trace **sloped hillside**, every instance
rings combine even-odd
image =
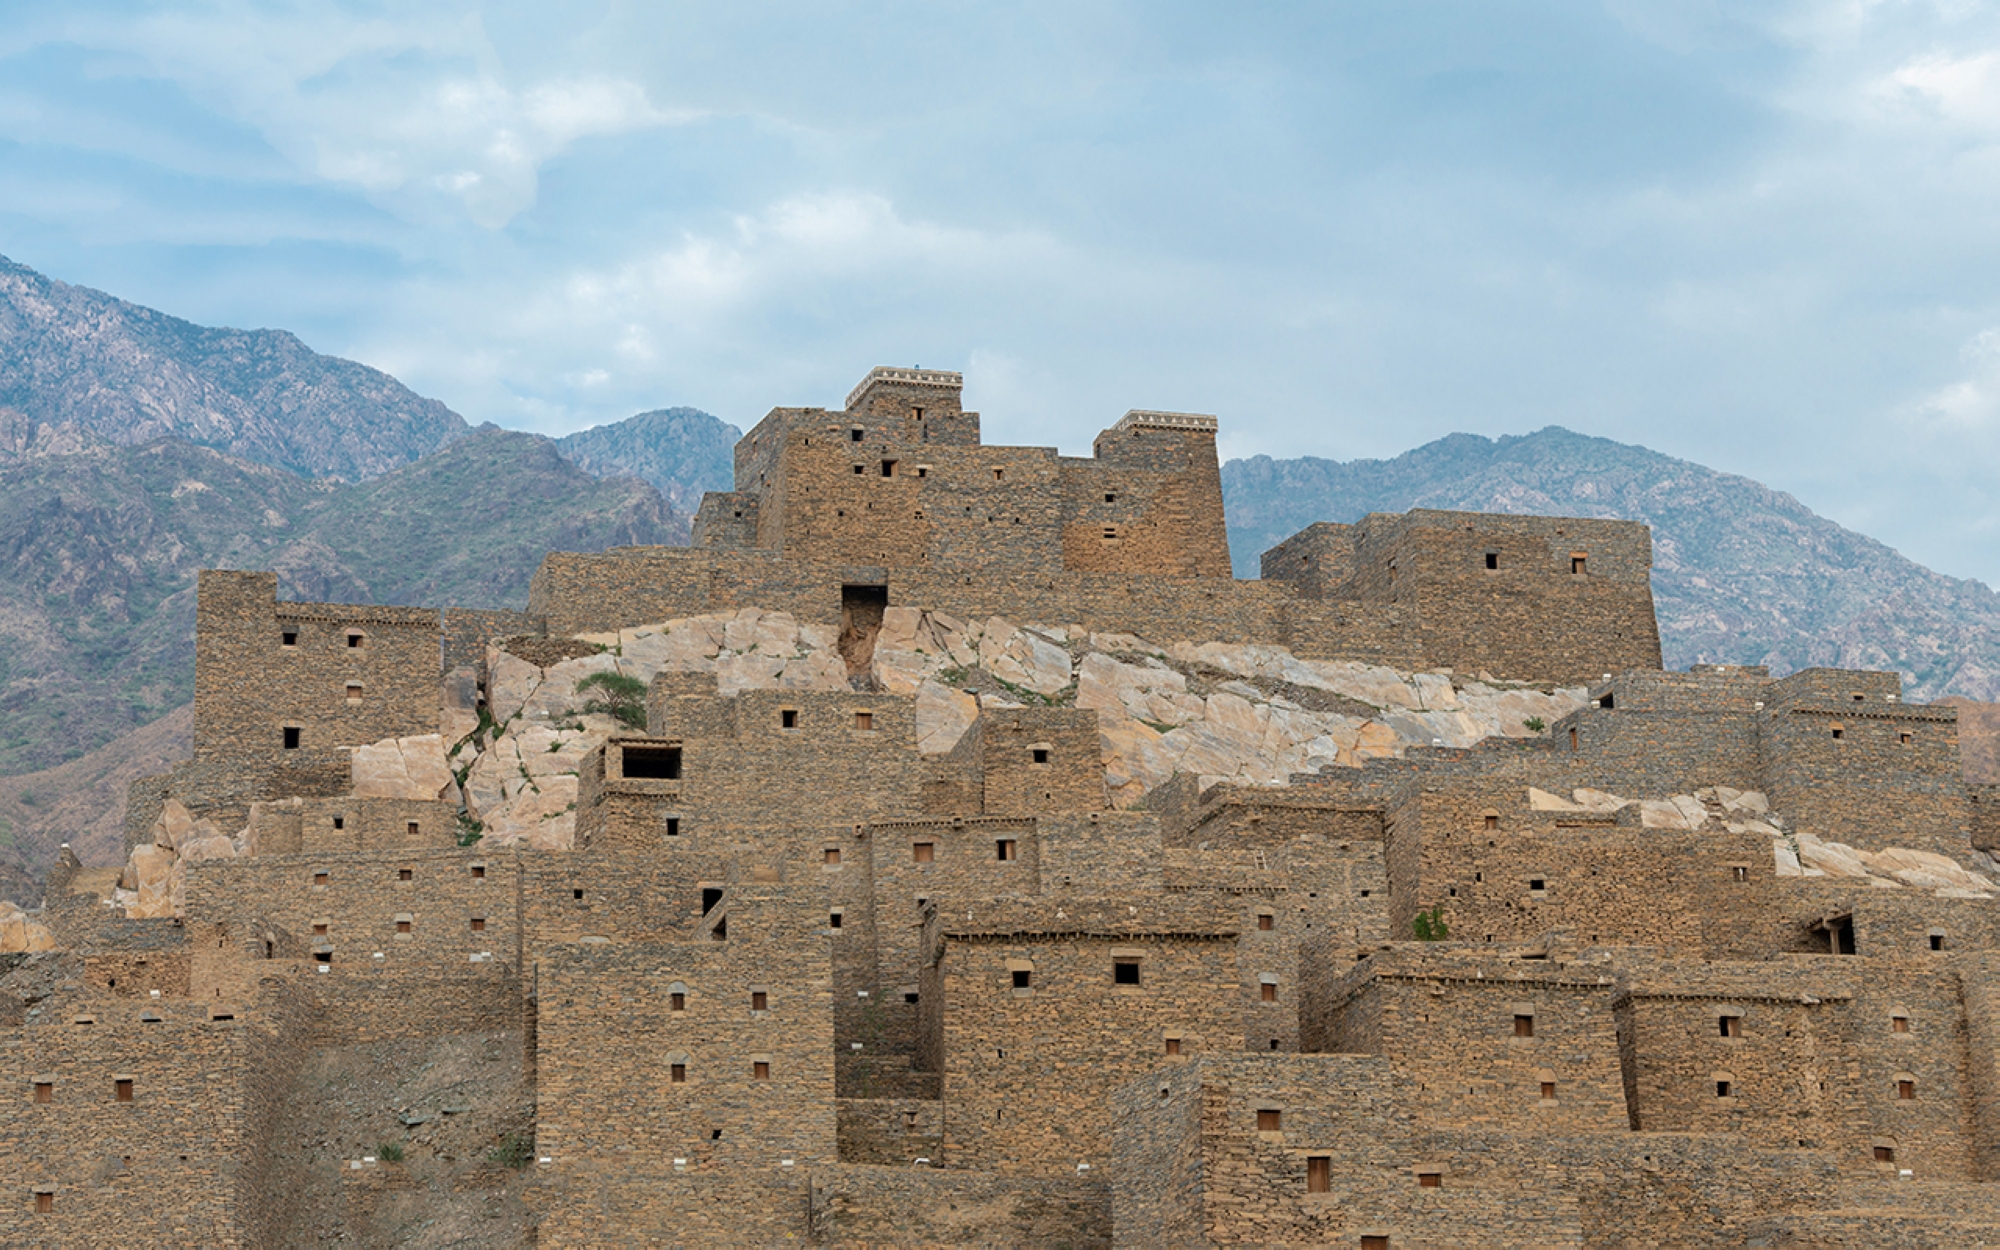
[[[206,328],[84,287],[62,283],[0,256],[0,409],[12,409],[29,425],[125,445],[170,436],[310,477],[368,478],[428,454],[469,432],[464,420],[441,403],[415,394],[385,372],[314,352],[289,332]],[[10,441],[0,436],[0,457]]]

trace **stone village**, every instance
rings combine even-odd
[[[41,909],[2,920],[0,1243],[294,1245],[396,1227],[408,1240],[601,1244],[725,1243],[1963,1246],[2000,1240],[2000,886],[2000,794],[1962,781],[1954,708],[1905,704],[1895,673],[1661,667],[1646,528],[1629,522],[1421,511],[1312,526],[1264,554],[1261,580],[1230,578],[1213,417],[1135,410],[1098,436],[1091,458],[983,444],[955,373],[876,368],[838,409],[775,409],[737,445],[735,490],[705,497],[688,547],[548,555],[522,612],[281,602],[274,573],[206,571],[199,582],[194,757],[132,787],[123,866],[58,865]],[[376,1073],[461,1064],[451,1088],[377,1107],[320,1080],[335,1055],[367,1054]]]

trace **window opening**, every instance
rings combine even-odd
[[[1274,929],[1274,915],[1270,913],[1260,913],[1257,918],[1257,928],[1262,931],[1268,931]]]
[[[330,873],[323,871],[314,872],[313,879],[314,886],[324,886],[328,884],[330,879]]]
[[[998,839],[996,843],[996,860],[1003,862],[1010,862],[1017,860],[1017,843],[1015,839]]]
[[[838,865],[841,861],[841,849],[834,847],[824,848],[823,857],[823,863],[831,865]]]
[[[281,635],[281,645],[287,647],[293,647],[297,646],[298,634],[296,630],[284,630]]]
[[[1140,965],[1138,959],[1115,959],[1114,964],[1114,984],[1119,985],[1138,986],[1140,982]]]
[[[1717,1098],[1727,1098],[1731,1096],[1732,1090],[1732,1082],[1725,1079],[1716,1079],[1715,1084],[1715,1093]]]
[[[582,901],[584,898],[584,890],[580,888],[576,888],[572,890],[572,898],[576,901]]]
[[[1440,1188],[1441,1181],[1440,1174],[1435,1172],[1420,1172],[1417,1176],[1419,1186],[1425,1188]]]
[[[687,1065],[683,1063],[675,1063],[670,1065],[670,1083],[686,1083]]]
[[[345,699],[350,704],[360,704],[364,688],[360,683],[350,682],[345,685]]]
[[[637,747],[628,745],[622,748],[622,775],[628,779],[680,779],[682,767],[682,750],[677,747]]]
[[[893,459],[886,459],[881,462],[880,473],[883,478],[893,478],[896,474],[898,461]]]
[[[1883,1146],[1873,1146],[1873,1158],[1878,1163],[1893,1163],[1895,1159],[1895,1152],[1893,1147]]]
[[[913,844],[913,861],[919,863],[929,863],[934,861],[935,843],[921,841]]]
[[[1499,567],[1499,556],[1497,552],[1486,552],[1484,559],[1485,568],[1489,570],[1497,570]]]
[[[336,830],[344,830],[344,816],[334,816],[332,819],[332,828]]]
[[[857,711],[854,715],[854,726],[855,730],[870,731],[874,730],[872,712],[864,711]]]
[[[721,900],[723,896],[723,890],[718,887],[704,887],[701,894],[702,904],[702,911],[704,915],[715,907]]]
[[[1491,813],[1486,813],[1483,819],[1484,828],[1487,830],[1497,830],[1499,827],[1499,819],[1497,814]]]
[[[484,917],[472,917],[469,923],[472,931],[484,931],[486,927],[486,921]]]
[[[1837,725],[1831,728],[1831,737],[1837,740],[1842,739],[1844,735],[1844,729]]]
[[[834,911],[829,913],[829,927],[838,929],[843,927],[844,914],[839,911]]]
[[[132,1079],[127,1078],[114,1080],[114,1090],[115,1100],[121,1102],[134,1102],[134,1083]]]
[[[399,881],[409,881],[413,879],[413,870],[409,868],[403,868],[398,870],[397,877]]]
[[[672,837],[678,837],[680,833],[680,819],[676,816],[669,816],[664,819],[665,829],[665,836]]]
[[[475,879],[483,879],[486,874],[486,869],[484,865],[474,865],[470,867],[471,876]]]
[[[1908,1033],[1910,1023],[1908,1017],[1901,1015],[1892,1016],[1892,1031],[1898,1033]]]
[[[1047,765],[1049,762],[1050,752],[1048,748],[1035,748],[1032,752],[1032,762],[1037,765]]]
[[[1945,939],[1943,934],[1929,934],[1928,941],[1929,949],[1933,951],[1940,951],[1944,949]]]
[[[1182,1054],[1182,1039],[1177,1037],[1165,1038],[1165,1053],[1169,1056],[1178,1056]]]
[[[316,936],[325,936],[329,930],[329,926],[326,922],[312,924],[312,934]]]
[[[1273,1003],[1277,1001],[1277,985],[1270,982],[1265,982],[1260,985],[1260,1002]]]
[[[1915,1100],[1915,1084],[1913,1080],[1899,1079],[1896,1083],[1897,1096],[1899,1100]]]
[[[406,824],[406,831],[409,836],[415,836],[420,833],[419,821],[408,821]]]
[[[300,727],[288,726],[283,728],[283,748],[287,750],[295,750],[300,748],[302,731]]]
[[[768,1009],[768,991],[757,990],[751,992],[751,1010],[756,1011],[764,1011]]]
[[[1732,866],[1732,880],[1738,882],[1746,882],[1749,878],[1749,870],[1747,866],[1740,865]]]
[[[33,1102],[39,1104],[53,1104],[53,1082],[34,1082],[33,1087]]]
[[[363,645],[363,634],[356,632],[349,632],[346,636],[346,644],[349,649],[360,649]]]
[[[1912,740],[1912,734],[1906,730],[1899,732],[1899,744],[1904,745],[1909,745]]]
[[[35,1197],[35,1211],[39,1214],[51,1214],[54,1209],[54,1194],[50,1192],[36,1192]]]
[[[1018,990],[1032,988],[1032,970],[1016,969],[1011,972],[1012,987]]]
[[[1331,1156],[1309,1156],[1306,1161],[1306,1188],[1309,1193],[1325,1193],[1330,1191]]]
[[[669,996],[669,1010],[675,1012],[684,1012],[686,1007],[686,995],[684,991],[672,991]]]
[[[765,1080],[770,1079],[770,1063],[766,1061],[754,1061],[753,1066],[752,1079]]]
[[[1733,1015],[1726,1015],[1718,1018],[1719,1035],[1728,1038],[1736,1038],[1741,1036],[1741,1018]]]
[[[404,920],[400,919],[396,921],[396,932],[400,934],[408,934],[412,932],[413,922],[409,920]]]
[[[1257,1114],[1257,1127],[1259,1132],[1281,1132],[1281,1112],[1276,1109],[1258,1109]]]
[[[1514,1036],[1523,1038],[1532,1037],[1534,1033],[1534,1016],[1527,1014],[1515,1014],[1513,1020]]]
[[[1542,891],[1546,889],[1546,880],[1543,878],[1530,879],[1529,885],[1530,891]]]
[[[1575,752],[1578,748],[1578,731],[1575,727],[1571,727],[1568,731],[1568,739],[1570,751]]]
[[[864,430],[858,426],[850,430],[850,441],[857,443],[862,442],[864,437]]]
[[[793,709],[785,709],[780,711],[781,723],[781,729],[796,729],[798,713]]]
[[[1573,553],[1570,558],[1571,571],[1572,575],[1585,575],[1587,566],[1587,557],[1579,553]]]

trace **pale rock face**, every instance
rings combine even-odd
[[[443,797],[453,781],[445,750],[445,740],[441,735],[431,734],[398,739],[388,739],[356,748],[351,757],[350,771],[352,791],[356,797],[435,801]]]
[[[1649,828],[1685,830],[1689,828],[1686,817],[1682,809],[1672,802],[1665,800],[1642,800],[1640,804],[1642,816],[1642,827]]]
[[[1527,792],[1531,809],[1539,811],[1553,811],[1576,812],[1586,810],[1579,804],[1571,802],[1551,793],[1529,786]]]
[[[51,931],[36,918],[11,902],[0,900],[0,953],[28,953],[55,949],[56,944]]]
[[[1054,695],[1068,688],[1071,680],[1071,661],[1067,651],[1037,633],[1026,630],[1015,630],[996,656],[989,644],[981,648],[986,668],[998,678],[1044,695]],[[993,634],[989,625],[989,640]]]
[[[1784,839],[1774,839],[1772,843],[1774,861],[1775,875],[1781,877],[1801,877],[1805,875],[1802,864],[1796,851]]]
[[[156,820],[152,828],[153,845],[171,851],[190,836],[196,824],[191,814],[182,803],[174,799],[168,799],[163,804],[160,816]]]
[[[925,754],[940,754],[950,751],[977,718],[979,706],[977,698],[962,691],[951,689],[931,680],[925,680],[917,687],[915,713],[918,750]]]
[[[177,858],[171,851],[154,846],[141,845],[134,848],[127,864],[137,893],[137,901],[127,911],[130,918],[160,918],[173,916],[172,877]]]
[[[1413,678],[1421,705],[1426,709],[1437,710],[1455,709],[1458,705],[1457,695],[1448,677],[1432,673],[1419,673]]]
[[[1599,813],[1614,812],[1625,805],[1628,801],[1602,791],[1581,787],[1573,790],[1573,797],[1577,804],[1585,810]]]

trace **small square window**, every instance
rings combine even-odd
[[[1276,1132],[1281,1131],[1281,1112],[1276,1109],[1258,1109],[1257,1114],[1257,1128],[1259,1132]]]
[[[676,816],[669,816],[664,819],[664,832],[666,837],[678,837],[680,833],[680,819]]]
[[[1390,1250],[1390,1238],[1385,1235],[1361,1235],[1360,1240],[1361,1250]]]
[[[1735,882],[1747,882],[1749,879],[1749,870],[1747,866],[1741,865],[1736,865],[1731,867],[1731,879]]]
[[[53,1082],[34,1082],[32,1096],[34,1104],[53,1104]]]
[[[1718,1017],[1719,1036],[1730,1038],[1736,1038],[1741,1036],[1741,1017],[1732,1015]]]
[[[1530,1014],[1514,1014],[1513,1019],[1513,1036],[1521,1038],[1534,1037],[1534,1017]]]
[[[1499,555],[1495,552],[1486,552],[1484,559],[1484,564],[1486,569],[1491,570],[1497,570],[1499,567]]]
[[[1906,730],[1899,732],[1899,744],[1904,745],[1910,744],[1912,740],[1912,734]]]
[[[1899,1100],[1915,1100],[1915,1085],[1913,1080],[1897,1080],[1896,1085],[1897,1096]]]
[[[1312,1193],[1325,1193],[1330,1191],[1331,1156],[1309,1156],[1306,1163],[1307,1192]]]
[[[1886,1146],[1875,1146],[1872,1153],[1876,1163],[1892,1163],[1896,1160],[1894,1148]]]
[[[348,683],[345,687],[345,699],[350,704],[360,704],[363,694],[363,686],[358,683]]]
[[[669,996],[669,1006],[671,1012],[683,1012],[686,1008],[686,993],[681,991],[672,991]]]
[[[356,632],[349,632],[346,636],[346,643],[348,648],[353,649],[360,649],[363,645],[363,634]]]
[[[781,729],[796,729],[798,713],[793,709],[785,709],[780,711]]]
[[[670,1083],[686,1083],[687,1066],[683,1063],[675,1063],[670,1065]]]
[[[298,632],[295,630],[284,630],[281,635],[281,645],[285,647],[296,647],[298,639]]]
[[[338,831],[344,829],[344,816],[335,816],[331,818],[332,828]]]
[[[398,870],[397,877],[398,881],[409,881],[413,879],[413,870],[409,868],[403,868]]]
[[[54,1194],[50,1192],[38,1192],[34,1194],[35,1210],[37,1214],[49,1214],[54,1212]]]
[[[329,924],[323,923],[316,923],[312,925],[312,934],[316,936],[324,936],[328,934],[329,930]]]
[[[755,1080],[768,1080],[770,1076],[770,1063],[766,1061],[754,1061],[752,1075]]]
[[[865,466],[858,464],[853,466],[852,471],[854,475],[865,475]]]
[[[330,880],[330,873],[323,871],[318,871],[313,874],[313,885],[317,887],[322,887],[328,885]]]
[[[1274,983],[1267,982],[1260,984],[1260,1001],[1267,1003],[1275,1003],[1278,997],[1277,992],[1278,987]]]
[[[1732,1083],[1728,1080],[1716,1080],[1715,1085],[1715,1093],[1717,1098],[1727,1098],[1732,1096]]]
[[[1050,751],[1046,748],[1035,748],[1032,752],[1032,762],[1037,765],[1048,765],[1050,757]]]
[[[121,1102],[134,1102],[134,1082],[130,1079],[115,1079],[114,1084],[115,1100]]]
[[[929,863],[934,861],[935,853],[935,844],[930,842],[915,842],[913,846],[913,861],[920,863]]]
[[[1892,1016],[1892,1031],[1896,1033],[1908,1033],[1910,1029],[1910,1022],[1907,1016]]]
[[[1836,727],[1831,730],[1831,737],[1836,740],[1844,738],[1844,729]]]
[[[418,821],[408,821],[406,824],[406,834],[409,836],[417,836],[420,832],[420,825]]]
[[[891,459],[881,461],[881,476],[884,478],[892,478],[896,476],[898,461]]]
[[[1028,989],[1032,987],[1032,970],[1016,969],[1011,972],[1012,987],[1017,990]]]
[[[858,427],[850,429],[850,441],[856,443],[862,442],[864,438],[864,430]]]
[[[834,911],[829,914],[829,927],[837,929],[842,928],[844,917],[842,912],[838,911]]]
[[[841,850],[836,847],[826,847],[823,852],[823,864],[836,865],[841,862]]]
[[[471,877],[475,879],[483,879],[486,875],[486,867],[483,865],[472,865],[470,869]]]
[[[1418,1186],[1425,1188],[1439,1188],[1441,1184],[1441,1177],[1439,1173],[1433,1172],[1422,1172],[1417,1175]]]
[[[1546,889],[1546,880],[1543,878],[1530,879],[1529,887],[1531,891],[1541,891]]]
[[[913,1005],[919,1003],[920,997],[919,992],[906,992],[903,996],[903,1001],[907,1004]]]
[[[759,990],[751,992],[751,1010],[756,1011],[764,1011],[768,1009],[768,995],[766,991]]]
[[[483,932],[486,927],[486,919],[483,917],[473,917],[469,919],[470,930],[478,932]]]
[[[1932,934],[1928,936],[1928,945],[1930,950],[1935,951],[1942,951],[1945,947],[1945,939],[1943,934]]]
[[[864,731],[870,731],[874,730],[872,712],[866,711],[857,711],[854,715],[854,729]]]
[[[301,747],[302,728],[293,726],[283,727],[282,736],[283,750],[297,750]]]
[[[1497,814],[1489,813],[1483,817],[1483,825],[1486,830],[1497,830],[1499,827],[1499,819]]]
[[[1257,918],[1257,928],[1261,931],[1271,931],[1274,927],[1274,915],[1270,913],[1260,913]]]
[[[1177,1037],[1165,1038],[1165,1053],[1169,1056],[1178,1056],[1182,1054],[1182,1039]]]
[[[1585,575],[1587,570],[1587,562],[1586,557],[1579,555],[1572,555],[1570,562],[1572,575]]]
[[[580,901],[584,899],[584,890],[580,888],[576,888],[572,890],[572,898],[576,901]]]
[[[412,922],[408,920],[398,920],[396,923],[396,932],[400,934],[408,934],[412,932]]]
[[[1554,1101],[1556,1097],[1556,1084],[1551,1081],[1539,1082],[1540,1088],[1540,1098],[1544,1101]]]
[[[1135,959],[1116,959],[1114,963],[1114,985],[1136,986],[1140,985],[1140,962]]]
[[[998,839],[996,843],[996,860],[1003,862],[1010,862],[1017,860],[1017,842],[1013,839]]]

